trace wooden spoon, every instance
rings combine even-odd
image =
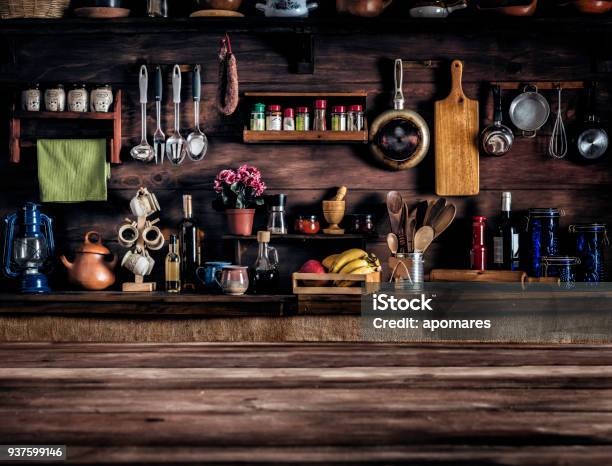
[[[430,208],[426,219],[424,225],[432,226],[438,216],[446,205],[446,198],[441,197],[432,204]]]
[[[402,225],[407,243],[412,243],[413,235],[410,227],[411,219],[412,212],[410,212],[407,202],[404,202],[404,224]],[[410,251],[412,244],[407,244],[407,251]]]
[[[419,228],[424,225],[424,221],[427,211],[429,207],[429,204],[427,200],[419,201],[415,208],[415,215],[414,215],[416,227]],[[414,231],[413,234],[414,236]]]
[[[434,230],[435,234],[434,239],[438,237],[441,233],[445,231],[453,221],[455,217],[456,213],[456,208],[454,204],[448,204],[444,208],[436,218],[432,226]]]
[[[399,241],[397,236],[393,233],[388,233],[387,238],[386,236],[388,246],[392,254],[394,255],[397,253],[398,249]]]
[[[433,241],[435,235],[434,231],[432,227],[427,225],[418,229],[415,235],[414,244],[414,253],[424,253]]]
[[[401,218],[403,209],[403,200],[400,193],[396,191],[391,191],[387,194],[386,203],[391,227],[391,231],[397,235],[399,235],[401,222]]]

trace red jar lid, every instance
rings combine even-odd
[[[281,111],[281,106],[279,105],[269,105],[268,108],[269,111]]]
[[[473,219],[474,222],[486,222],[487,218],[488,217],[482,216],[474,216]]]
[[[326,109],[327,107],[327,101],[325,100],[316,100],[315,103],[315,108],[318,109]]]
[[[333,108],[333,113],[345,113],[346,111],[346,107],[344,106],[336,106],[334,107]]]
[[[349,111],[363,112],[363,106],[361,105],[352,105],[349,107]]]
[[[293,118],[294,116],[294,110],[292,108],[288,108],[284,110],[284,115],[285,117],[289,117]]]
[[[309,108],[307,107],[297,107],[297,112],[300,113],[309,113]]]

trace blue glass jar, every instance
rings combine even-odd
[[[559,209],[555,208],[531,208],[529,211],[528,220],[529,256],[528,272],[530,276],[538,278],[542,276],[541,265],[541,259],[545,256],[557,256],[559,247],[559,220],[561,213]]]
[[[580,260],[577,279],[582,282],[598,283],[605,280],[605,261],[604,254],[609,244],[606,225],[597,223],[591,223],[589,224],[578,224],[570,225],[569,231],[574,241],[575,247],[575,254]]]
[[[565,256],[543,256],[541,259],[541,266],[542,276],[547,277],[555,277],[560,278],[561,286],[565,288],[571,288],[575,287],[577,266],[581,262],[577,257]]]

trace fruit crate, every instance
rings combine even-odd
[[[362,293],[362,287],[369,283],[381,283],[381,272],[373,272],[366,274],[351,274],[329,273],[306,273],[296,272],[292,274],[293,293],[299,295],[358,295]],[[334,280],[349,281],[361,286],[338,287],[333,285]],[[321,286],[318,282],[329,282],[328,286]]]

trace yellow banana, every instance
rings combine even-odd
[[[341,254],[333,254],[323,259],[322,264],[325,268],[327,271],[331,270],[336,260],[339,256]]]
[[[354,260],[363,258],[367,257],[367,253],[361,249],[355,249],[351,249],[344,252],[337,258],[331,270],[331,273],[338,273],[345,265]]]
[[[370,264],[366,259],[356,259],[346,264],[338,273],[346,274],[350,274],[354,270],[356,270],[363,267],[367,267],[371,265]]]
[[[376,271],[370,266],[365,266],[359,268],[352,271],[351,274],[365,274],[363,275]],[[345,280],[343,281],[339,281],[334,283],[336,286],[341,287],[349,287],[357,284],[361,282],[358,282]]]

